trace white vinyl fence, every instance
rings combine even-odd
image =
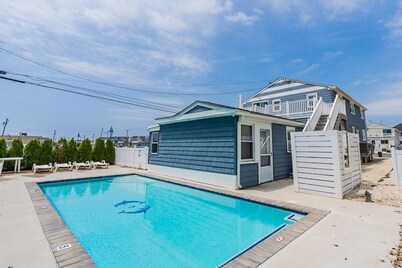
[[[395,150],[395,148],[392,148],[391,151],[393,166],[393,168],[395,176],[396,184],[400,186],[402,185],[402,150]]]
[[[115,164],[118,165],[128,167],[141,169],[146,170],[148,167],[148,147],[143,147],[141,148],[115,148]]]
[[[343,131],[310,131],[306,132],[296,132],[292,133],[292,155],[294,182],[296,191],[306,193],[337,198],[343,198],[344,195],[361,183],[361,169],[359,141],[358,134],[354,134]]]

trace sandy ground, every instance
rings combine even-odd
[[[345,196],[346,199],[366,202],[366,191],[370,194],[371,199],[374,203],[402,208],[402,186],[398,187],[395,183],[394,175],[392,171],[392,162],[391,158],[376,158],[372,163],[362,164],[362,182],[360,186]]]
[[[370,201],[379,204],[392,206],[402,208],[402,186],[397,186],[395,183],[394,172],[392,171],[392,162],[391,158],[376,158],[372,163],[364,164],[362,166],[362,182],[360,186],[344,197],[347,199],[365,202]],[[400,239],[399,245],[395,246],[391,251],[390,254],[395,257],[392,263],[395,268],[402,268],[402,226],[401,224]]]

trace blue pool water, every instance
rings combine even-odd
[[[68,226],[92,258],[98,267],[216,267],[224,263],[276,230],[293,223],[285,218],[295,213],[260,204],[192,188],[134,175],[41,184],[40,187]]]

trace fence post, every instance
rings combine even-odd
[[[296,154],[296,136],[297,132],[291,132],[291,153],[292,157],[293,175],[293,182],[295,189],[296,192],[299,192],[298,175],[297,159]]]
[[[343,198],[342,183],[342,174],[344,169],[343,162],[342,164],[340,160],[342,145],[342,134],[344,133],[334,130],[336,131],[330,131],[331,135],[331,138],[332,148],[334,148],[333,154],[334,168],[334,179],[335,193],[336,197],[341,199]]]
[[[396,183],[399,187],[400,185],[401,178],[400,177],[402,174],[399,173],[402,172],[402,170],[399,170],[398,161],[397,156],[398,158],[395,148],[391,148],[391,154],[393,166],[394,173],[395,175]]]

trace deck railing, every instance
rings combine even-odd
[[[266,114],[281,116],[294,116],[298,115],[311,114],[314,110],[318,102],[317,100],[313,100],[301,99],[303,100],[289,101],[284,102],[277,104],[270,104],[263,107],[255,105],[246,109],[253,111]]]

